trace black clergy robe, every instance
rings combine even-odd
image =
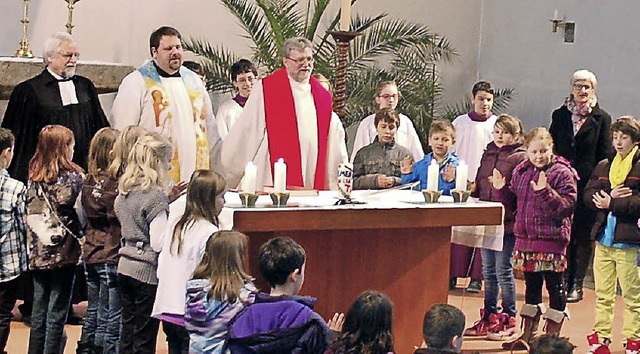
[[[87,166],[87,160],[91,139],[99,129],[110,125],[100,104],[95,86],[92,81],[84,77],[76,75],[71,78],[74,83],[78,104],[63,105],[57,80],[45,69],[42,73],[17,85],[11,94],[1,126],[12,131],[16,139],[13,161],[8,170],[12,177],[25,182],[28,178],[28,168],[29,162],[35,152],[40,131],[45,125],[55,124],[67,127],[74,133],[75,147],[73,161],[86,170]]]

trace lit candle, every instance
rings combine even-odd
[[[466,191],[467,189],[468,171],[468,167],[462,160],[456,168],[455,189],[457,190]]]
[[[432,191],[437,191],[438,189],[439,175],[439,165],[435,159],[432,159],[427,171],[427,190]]]
[[[284,161],[281,157],[274,165],[274,192],[281,193],[286,191],[286,181],[287,167]]]
[[[341,6],[340,25],[340,30],[343,31],[349,31],[350,27],[351,13],[351,0],[342,0]]]
[[[256,190],[256,184],[257,166],[250,161],[245,167],[245,171],[243,179],[242,187],[241,191],[246,193],[255,194]]]

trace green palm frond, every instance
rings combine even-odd
[[[310,10],[308,13],[310,18],[305,24],[305,37],[313,41],[315,38],[320,21],[326,10],[326,9],[331,2],[331,0],[315,0],[312,15]]]
[[[281,49],[285,40],[289,38],[303,35],[302,31],[304,24],[302,13],[298,8],[298,0],[256,0],[257,5],[261,8],[264,16],[270,27],[273,37],[275,47]]]
[[[239,59],[237,55],[221,46],[214,47],[203,39],[192,39],[185,40],[183,44],[185,49],[190,51],[204,58],[201,62],[207,79],[206,84],[208,90],[216,91],[224,93],[233,91],[234,87],[231,81],[230,66]]]
[[[353,20],[357,28],[366,28],[363,36],[358,37],[352,42],[349,65],[355,67],[367,67],[381,56],[401,49],[418,45],[431,45],[436,46],[441,42],[437,36],[432,33],[427,26],[420,24],[412,23],[402,20],[389,20],[380,15],[378,21],[372,21],[372,19],[367,17],[362,18],[358,16]],[[441,48],[441,51],[449,55],[453,55],[450,48]]]
[[[269,26],[264,14],[257,4],[250,0],[220,0],[224,5],[238,20],[241,26],[246,33],[245,37],[251,40],[253,43],[252,49],[257,62],[256,65],[267,67],[270,71],[279,66],[279,53],[273,32]]]

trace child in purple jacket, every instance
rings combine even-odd
[[[512,258],[515,241],[515,237],[513,232],[516,210],[515,197],[503,202],[505,210],[504,217],[504,228],[503,247],[500,251],[481,249],[483,276],[485,280],[485,287],[484,308],[480,309],[481,318],[471,327],[465,330],[465,336],[486,336],[491,340],[502,340],[518,331],[515,329],[516,303],[515,284],[512,266]],[[506,187],[510,184],[512,172],[517,165],[526,159],[526,152],[523,146],[523,131],[522,124],[519,118],[502,113],[498,118],[493,130],[494,140],[487,145],[481,159],[475,181],[475,188],[471,195],[483,201],[501,201],[500,192],[492,187],[490,179],[495,168],[505,177]],[[502,299],[502,312],[499,312],[498,296],[501,292]]]
[[[503,348],[515,350],[526,349],[536,333],[540,319],[543,314],[546,321],[543,329],[547,333],[559,334],[566,314],[566,294],[563,277],[567,265],[566,252],[570,237],[573,212],[577,197],[577,174],[568,161],[553,154],[553,140],[546,128],[535,128],[525,136],[525,141],[528,159],[518,165],[513,172],[509,188],[504,188],[506,184],[505,177],[495,168],[491,180],[494,188],[501,190],[501,199],[505,201],[510,198],[509,194],[513,193],[516,198],[517,211],[514,229],[516,238],[513,268],[524,271],[526,287],[525,298],[526,302],[521,311],[524,326],[522,335],[515,341],[503,343]],[[549,309],[545,309],[542,303],[542,289],[545,281],[550,300]]]

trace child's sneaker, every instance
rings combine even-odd
[[[589,345],[589,349],[588,354],[609,354],[611,353],[608,346],[610,344],[610,340],[605,338],[603,341],[600,341],[598,334],[595,332],[587,336],[588,343]]]
[[[486,309],[480,309],[481,319],[474,323],[472,327],[465,329],[464,336],[483,336],[487,335],[490,323],[488,317],[495,314],[488,315]]]
[[[630,338],[628,338],[625,347],[625,353],[628,354],[636,354],[640,353],[640,340],[634,340]]]
[[[500,314],[501,325],[502,329],[496,332],[490,332],[486,335],[488,340],[497,341],[512,341],[518,338],[519,333],[516,327],[516,316],[509,316],[506,314]]]

